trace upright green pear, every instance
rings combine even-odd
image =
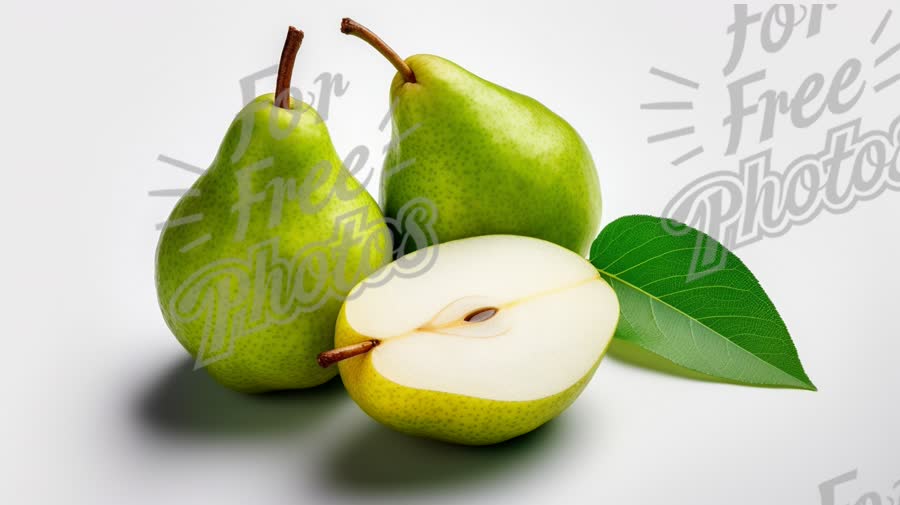
[[[242,110],[231,125],[211,166],[179,201],[164,226],[157,249],[156,280],[159,303],[167,325],[200,367],[205,368],[218,382],[234,390],[249,392],[312,387],[333,378],[335,371],[318,368],[315,355],[333,347],[335,321],[345,296],[356,283],[391,260],[390,234],[377,204],[341,164],[322,119],[310,105],[290,99],[290,75],[303,33],[291,27],[282,57],[276,93],[258,97]]]
[[[487,234],[515,234],[544,239],[585,255],[598,230],[601,213],[601,198],[598,177],[590,152],[582,139],[570,124],[537,101],[482,79],[450,61],[433,55],[416,55],[404,60],[368,29],[345,17],[342,23],[342,31],[359,37],[371,44],[399,69],[391,85],[393,140],[384,164],[381,191],[382,203],[387,216],[394,217],[405,204],[415,198],[425,198],[434,205],[437,215],[434,228],[439,242]],[[405,240],[406,251],[429,245]]]

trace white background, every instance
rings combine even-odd
[[[371,165],[380,168],[380,151],[389,134],[379,131],[393,69],[369,47],[338,32],[340,18],[348,14],[377,31],[402,54],[433,53],[452,59],[481,76],[539,99],[574,124],[594,152],[604,192],[604,223],[633,212],[657,214],[682,186],[712,170],[734,169],[736,158],[723,158],[726,95],[722,70],[730,50],[731,6],[720,2],[392,2],[18,2],[4,7],[0,28],[3,59],[2,181],[0,188],[3,328],[0,371],[5,397],[0,422],[0,503],[321,503],[363,501],[375,503],[565,503],[818,504],[820,483],[856,468],[860,477],[838,489],[838,503],[845,504],[870,491],[897,499],[900,470],[899,337],[896,313],[899,195],[890,191],[841,215],[827,213],[781,237],[766,239],[738,251],[781,311],[819,393],[742,387],[676,377],[607,359],[580,399],[564,415],[533,434],[499,447],[463,448],[414,439],[388,431],[364,415],[336,382],[312,391],[249,398],[221,389],[202,373],[191,373],[189,358],[162,322],[154,291],[153,264],[157,222],[164,221],[175,200],[148,197],[148,190],[187,187],[196,176],[156,161],[159,153],[207,167],[232,116],[242,107],[238,79],[277,62],[288,23],[307,32],[294,75],[295,84],[308,90],[320,72],[340,72],[351,83],[345,96],[334,99],[328,125],[340,154],[362,143],[376,153]],[[798,36],[777,56],[761,53],[755,27],[738,76],[764,66],[772,72],[771,86],[796,86],[811,72],[830,74],[849,56],[868,62],[900,39],[900,17],[895,13],[877,49],[868,40],[889,5],[885,2],[853,2],[826,14],[821,35],[808,41]],[[802,153],[821,150],[825,129],[861,115],[867,128],[885,128],[897,113],[899,87],[865,99],[843,118],[827,114],[814,126],[801,132],[779,119],[776,139],[757,148],[775,147],[778,167]],[[693,139],[647,145],[647,136],[690,123],[698,127]],[[695,99],[694,112],[641,112],[640,102]],[[652,65],[703,83],[697,92],[652,77]],[[668,163],[700,141],[707,147],[703,156],[676,168]],[[875,81],[900,71],[900,57],[879,67]]]

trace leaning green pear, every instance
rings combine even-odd
[[[369,351],[341,360],[338,364],[347,391],[363,410],[375,420],[404,433],[468,445],[494,444],[527,433],[557,416],[573,402],[591,379],[612,338],[620,312],[615,292],[581,256],[552,243],[528,237],[499,235],[463,239],[421,249],[371,275],[352,291],[340,312],[335,333],[335,345],[341,349],[371,343]],[[420,272],[410,271],[409,265],[420,265]]]
[[[601,214],[601,193],[596,169],[589,148],[571,125],[538,101],[483,79],[446,59],[431,55],[415,55],[404,60],[415,76],[415,82],[408,82],[400,72],[394,77],[390,90],[393,126],[393,140],[384,164],[380,196],[386,215],[393,218],[411,199],[424,198],[433,203],[436,214],[435,230],[439,243],[477,235],[499,234],[525,235],[550,241],[584,255],[598,230]],[[412,242],[407,242],[407,251],[415,248]]]
[[[214,379],[233,390],[249,392],[312,387],[331,379],[336,372],[316,366],[315,355],[333,347],[334,325],[344,297],[359,280],[391,260],[390,235],[377,204],[341,164],[322,118],[307,104],[293,100],[291,108],[276,107],[272,93],[253,100],[234,119],[211,166],[176,205],[161,236],[156,257],[156,280],[159,303],[166,322],[181,344]],[[356,227],[352,234],[338,225],[353,222]]]

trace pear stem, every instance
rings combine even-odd
[[[363,40],[373,47],[387,59],[392,64],[408,83],[416,83],[416,78],[412,70],[399,54],[397,53],[373,32],[364,26],[349,18],[343,18],[341,25],[341,32],[345,34],[356,36]]]
[[[323,352],[317,356],[317,362],[322,368],[326,368],[340,361],[368,352],[379,344],[379,340],[368,340],[359,343]]]
[[[295,60],[305,33],[290,25],[288,31],[280,59],[276,82],[275,99],[275,106],[286,109],[290,109],[290,90],[292,74]]]

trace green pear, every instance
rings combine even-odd
[[[421,249],[387,266],[356,287],[344,304],[336,325],[335,349],[318,356],[319,363],[326,368],[337,362],[346,389],[362,410],[379,422],[404,433],[468,445],[494,444],[527,433],[560,414],[574,401],[592,377],[611,340],[618,321],[619,307],[616,294],[591,264],[577,254],[549,242],[522,236],[496,235],[463,239]],[[429,254],[433,258],[418,275],[404,275],[402,261],[416,261]]]
[[[484,80],[452,62],[434,55],[417,55],[403,60],[372,32],[346,17],[342,24],[342,31],[365,39],[390,60],[398,70],[390,89],[394,140],[385,159],[381,190],[382,205],[387,216],[392,217],[410,200],[424,197],[432,202],[437,211],[436,234],[440,242],[487,234],[512,234],[530,236],[550,241],[584,255],[597,233],[601,215],[601,198],[598,177],[590,152],[582,139],[570,124],[536,100]],[[407,250],[417,247],[413,241],[407,241]]]
[[[247,392],[312,387],[330,380],[336,373],[316,366],[316,355],[333,347],[334,325],[345,296],[362,279],[391,260],[390,234],[377,204],[342,165],[322,118],[307,104],[290,99],[290,74],[303,33],[291,28],[279,68],[277,93],[257,97],[239,113],[226,133],[213,163],[176,205],[162,231],[156,254],[156,283],[159,303],[166,323],[181,344],[210,375],[227,388]]]

